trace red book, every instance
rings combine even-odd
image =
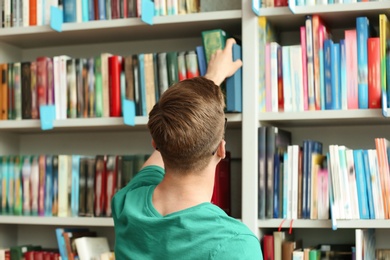
[[[100,155],[99,154],[96,158],[95,170],[95,174],[94,199],[94,215],[98,217],[106,215],[105,214],[104,209],[105,209],[106,179],[106,156]]]
[[[34,251],[34,260],[44,260],[43,255],[43,251]]]
[[[220,161],[217,166],[216,169],[214,189],[211,201],[214,204],[218,206],[222,209],[229,215],[231,214],[231,202],[230,197],[231,199],[230,176],[230,169],[231,155],[227,150],[225,158]]]
[[[34,260],[34,251],[28,251],[24,253],[24,259],[27,260]]]
[[[379,37],[372,37],[368,39],[367,43],[368,59],[368,107],[371,109],[377,108],[381,108],[381,78],[380,71],[380,41]]]
[[[107,181],[106,182],[107,186],[106,187],[106,191],[105,196],[106,194],[105,202],[106,200],[105,206],[105,210],[106,216],[110,216],[112,215],[111,208],[111,202],[112,198],[116,191],[117,181],[117,156],[113,155],[109,155],[108,157],[107,155],[106,170],[106,177]]]
[[[127,18],[128,16],[128,1],[123,1],[122,11],[123,15],[122,18]]]
[[[38,57],[37,60],[37,94],[38,104],[37,102],[38,108],[38,115],[39,113],[39,106],[48,104],[47,103],[47,99],[48,81],[48,71],[47,73],[48,68],[49,58],[47,57]]]
[[[266,260],[274,260],[274,239],[273,235],[264,235],[263,238],[263,259]]]
[[[114,55],[108,58],[109,66],[109,84],[110,116],[113,117],[120,117],[121,115],[121,97],[120,76],[122,68],[122,57],[117,55]]]
[[[111,11],[112,19],[117,19],[121,18],[120,15],[120,7],[119,0],[111,0]],[[126,2],[125,0],[124,2]]]

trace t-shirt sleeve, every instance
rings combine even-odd
[[[226,259],[233,260],[237,259],[238,260],[263,260],[263,257],[259,241],[255,236],[251,235],[237,235],[227,241],[219,246],[211,257],[212,260],[219,260]]]

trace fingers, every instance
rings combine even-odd
[[[232,50],[233,43],[234,45],[236,42],[234,38],[228,38],[225,45],[225,50],[230,51]]]

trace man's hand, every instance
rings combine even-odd
[[[232,76],[242,65],[242,61],[240,60],[233,61],[232,54],[232,46],[236,43],[233,38],[229,38],[226,43],[224,50],[218,50],[212,55],[208,65],[207,71],[205,77],[213,81],[216,85],[220,85],[226,78]]]

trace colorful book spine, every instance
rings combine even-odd
[[[198,60],[199,70],[200,76],[204,76],[206,74],[207,68],[207,64],[205,55],[204,48],[203,46],[197,46],[196,48],[196,52]]]
[[[52,162],[53,157],[50,155],[46,155],[45,162],[46,160],[45,171],[46,171],[45,178],[45,206],[44,211],[45,211],[44,215],[47,216],[52,216],[52,212],[53,194],[53,160]]]
[[[207,64],[208,64],[211,58],[211,55],[217,50],[222,50],[224,49],[227,37],[226,32],[220,29],[216,29],[214,30],[202,31],[202,37],[206,60]]]
[[[367,42],[368,62],[368,108],[372,109],[381,108],[381,77],[380,54],[380,37],[370,37]]]
[[[335,43],[333,44],[332,53],[331,71],[332,83],[332,107],[337,110],[341,109],[341,87],[340,66],[340,45],[339,43]]]
[[[314,110],[316,109],[315,104],[315,92],[314,71],[314,60],[313,39],[313,29],[312,16],[308,16],[307,15],[305,24],[306,28],[306,50],[307,56],[306,54],[307,62],[307,68],[308,100],[308,109],[310,110]]]
[[[72,166],[71,183],[72,181],[71,188],[71,214],[73,217],[78,216],[79,212],[79,180],[80,160],[80,155],[72,155]]]
[[[357,47],[357,53],[358,75],[358,104],[360,109],[368,109],[368,62],[367,45],[367,41],[369,37],[369,21],[367,17],[357,17],[356,20]]]
[[[369,218],[371,219],[375,219],[376,217],[375,213],[374,204],[377,202],[374,200],[373,193],[373,188],[371,178],[370,166],[369,161],[368,150],[362,150],[363,154],[363,159],[364,171],[365,175],[364,177],[366,181],[366,185],[367,189],[366,194],[367,194],[367,198],[369,213]]]
[[[364,161],[363,154],[363,150],[354,150],[354,158],[356,175],[356,179],[358,194],[359,209],[360,219],[369,219],[370,215],[368,205],[367,191],[367,187],[365,175]]]
[[[324,80],[325,82],[325,109],[329,110],[333,109],[332,82],[332,67],[333,45],[333,40],[329,39],[325,41],[324,42],[324,66],[325,76]]]
[[[303,87],[303,91],[304,101],[303,99],[304,110],[307,111],[308,109],[308,102],[307,75],[307,66],[306,39],[306,30],[305,26],[301,26],[300,29],[300,40],[302,51],[301,50],[302,58],[302,71]],[[283,60],[285,58],[284,54],[283,56]],[[283,73],[284,75],[284,71],[283,69]]]
[[[282,56],[283,56],[282,60],[283,80],[283,88],[284,106],[284,110],[285,112],[289,112],[293,111],[292,102],[292,86],[290,70],[291,70],[290,65],[290,46],[282,46]]]
[[[359,109],[358,102],[358,83],[357,48],[357,38],[356,29],[351,30],[346,30],[345,33],[346,58],[346,62],[347,90],[347,96],[348,100],[347,101],[348,109]]]

